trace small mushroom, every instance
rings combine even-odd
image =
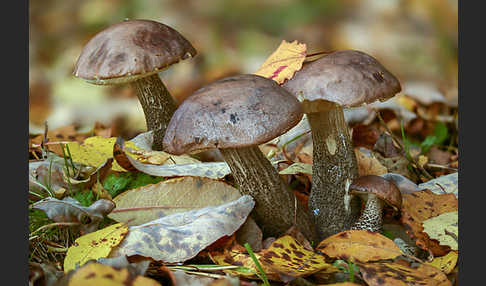
[[[144,112],[148,129],[153,131],[153,149],[161,150],[163,137],[168,124],[173,113],[177,108],[176,103],[159,77],[158,73],[181,60],[195,56],[197,51],[183,36],[169,26],[150,20],[128,20],[109,27],[95,35],[84,47],[78,59],[74,69],[74,75],[94,84],[103,85],[111,85],[131,83],[136,91]]]
[[[401,209],[402,200],[401,193],[397,186],[391,182],[379,176],[373,175],[369,175],[360,177],[354,180],[349,189],[350,194],[360,197],[365,202],[365,207],[360,217],[350,229],[363,229],[375,232],[381,231],[382,227],[382,211],[384,206],[387,205],[392,207],[397,210]]]
[[[272,164],[259,149],[258,145],[269,141],[287,131],[298,123],[303,116],[300,104],[294,96],[270,79],[255,75],[240,75],[222,79],[205,86],[198,90],[184,101],[175,112],[168,127],[163,141],[164,151],[176,155],[198,150],[218,148],[229,166],[242,194],[249,194],[255,199],[254,219],[262,229],[265,236],[278,236],[293,226],[295,216],[297,226],[308,239],[316,241],[315,231],[311,216],[306,207],[297,201],[295,195],[287,187]]]
[[[350,50],[346,50],[332,53],[306,65],[282,86],[297,96],[303,95],[303,108],[308,118],[312,133],[313,145],[313,169],[312,188],[309,200],[309,208],[313,214],[320,240],[349,228],[359,216],[359,211],[355,207],[357,201],[351,201],[348,191],[348,186],[358,175],[357,162],[347,124],[344,118],[343,107],[355,107],[378,100],[383,101],[393,96],[401,90],[400,82],[374,58],[362,52]]]

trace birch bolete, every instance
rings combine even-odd
[[[161,71],[178,62],[196,55],[196,50],[184,37],[175,30],[161,23],[149,20],[128,20],[109,27],[95,35],[84,47],[78,59],[74,69],[74,75],[94,84],[103,85],[113,85],[131,83],[135,90],[144,112],[148,130],[153,130],[153,150],[162,150],[162,140],[171,117],[177,106],[174,100],[158,75]]]
[[[344,118],[343,108],[358,106],[378,100],[384,101],[402,90],[399,81],[374,58],[362,52],[350,50],[334,52],[317,60],[305,65],[288,81],[283,86],[296,96],[300,94],[303,98],[303,110],[307,115],[311,129],[313,142],[313,172],[311,193],[309,199],[309,207],[314,217],[320,240],[337,233],[349,229],[358,218],[359,214],[358,200],[352,200],[348,192],[349,185],[357,176],[357,163],[348,127]]]
[[[222,79],[205,86],[198,90],[184,101],[178,108],[171,119],[163,141],[164,151],[176,155],[188,153],[192,151],[218,148],[229,166],[241,193],[251,195],[256,202],[253,217],[262,229],[265,236],[278,236],[294,225],[294,216],[298,228],[311,240],[317,241],[311,216],[306,207],[297,200],[294,194],[283,181],[275,168],[259,149],[258,145],[265,143],[287,131],[298,123],[303,115],[300,104],[294,96],[270,79],[255,75],[240,75]]]

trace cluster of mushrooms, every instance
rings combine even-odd
[[[74,75],[97,85],[132,84],[142,105],[148,129],[153,131],[153,149],[177,155],[214,148],[218,148],[229,166],[241,193],[251,195],[256,202],[253,217],[266,236],[278,236],[294,225],[310,240],[315,242],[334,234],[349,229],[366,229],[377,232],[381,229],[382,209],[386,204],[399,209],[401,204],[400,192],[394,184],[380,177],[370,176],[358,178],[357,163],[348,127],[344,119],[343,109],[390,98],[401,90],[399,81],[374,58],[362,52],[350,50],[338,51],[306,64],[289,80],[281,86],[274,81],[260,76],[249,74],[228,77],[211,83],[199,89],[178,106],[161,80],[158,73],[181,60],[195,56],[197,51],[181,34],[166,25],[150,20],[128,20],[111,26],[97,34],[86,44],[75,66]],[[308,207],[302,205],[258,147],[288,131],[302,119],[306,112],[311,128],[313,143],[313,167],[312,188]],[[365,208],[361,213],[361,204],[364,200]],[[297,96],[303,96],[303,102],[299,102]]]

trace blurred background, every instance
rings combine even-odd
[[[93,35],[108,26],[125,20],[140,18],[156,20],[174,28],[193,44],[198,52],[197,56],[173,66],[159,74],[169,90],[179,103],[202,85],[222,77],[256,71],[268,56],[278,47],[282,40],[297,41],[307,44],[307,53],[345,49],[357,49],[374,56],[399,78],[406,93],[417,89],[441,95],[448,101],[457,103],[458,5],[456,0],[305,0],[213,0],[209,1],[193,0],[30,0],[29,5],[30,27],[29,44],[29,130],[31,134],[43,133],[45,120],[50,130],[63,126],[74,125],[79,131],[92,129],[96,122],[112,127],[112,136],[132,137],[146,129],[143,112],[134,93],[129,86],[121,87],[92,85],[72,76],[72,70],[82,48]]]

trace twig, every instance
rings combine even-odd
[[[29,235],[32,235],[44,229],[49,228],[56,226],[71,226],[80,225],[80,223],[74,222],[60,222],[56,223],[53,223],[45,225],[44,225],[40,227],[36,230]],[[31,240],[32,237],[28,239]]]
[[[394,141],[398,144],[402,151],[406,151],[405,147],[397,137],[393,134],[384,121],[380,114],[378,110],[374,109],[373,109],[377,115],[378,119],[379,119],[380,123],[390,135]],[[433,179],[434,177],[432,176],[419,164],[418,163],[415,158],[414,159],[411,155],[409,156],[404,156],[412,163],[424,174],[427,179]]]

